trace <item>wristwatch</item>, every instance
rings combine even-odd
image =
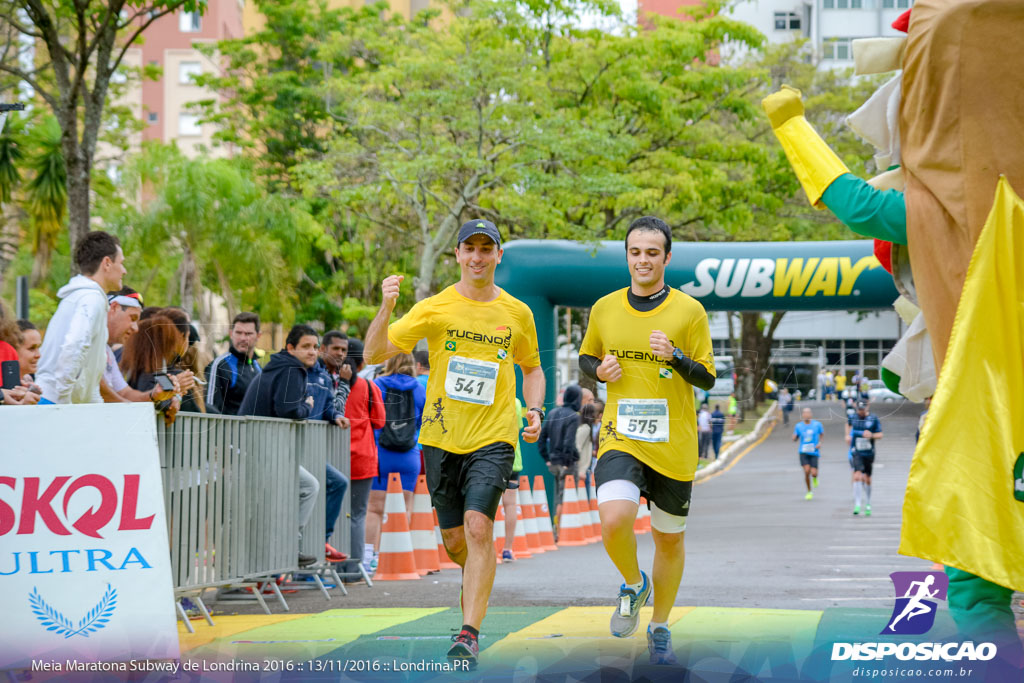
[[[542,423],[545,417],[545,410],[541,407],[532,407],[527,410],[527,412],[534,412],[538,413],[538,414]]]
[[[672,357],[673,359],[681,363],[686,357],[682,350],[676,347],[673,348]]]

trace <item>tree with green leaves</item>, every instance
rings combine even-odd
[[[69,228],[72,248],[90,230],[90,189],[92,168],[112,79],[127,52],[154,21],[179,10],[198,11],[205,9],[205,0],[145,0],[135,3],[116,0],[0,0],[0,71],[14,76],[29,85],[55,116],[61,131],[61,145],[66,166]],[[46,57],[34,55],[37,45],[45,48]]]
[[[136,288],[166,303],[175,302],[200,317],[209,318],[204,290],[223,297],[230,317],[243,310],[252,310],[269,320],[288,319],[294,314],[294,291],[312,249],[323,239],[323,231],[299,202],[281,195],[269,193],[258,183],[250,166],[235,160],[185,157],[176,147],[146,143],[142,153],[126,166],[122,183],[124,196],[103,211],[110,228],[121,236],[134,265]]]

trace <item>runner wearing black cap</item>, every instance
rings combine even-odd
[[[467,660],[474,667],[479,651],[478,636],[494,581],[493,519],[511,474],[519,429],[515,400],[516,379],[513,365],[519,365],[523,373],[523,395],[528,407],[523,439],[532,443],[538,439],[543,415],[544,383],[533,316],[530,308],[494,285],[494,272],[502,257],[500,234],[491,221],[474,220],[461,225],[454,254],[462,272],[459,282],[416,304],[405,316],[388,326],[404,276],[391,275],[382,282],[383,302],[366,335],[365,354],[368,361],[377,364],[400,352],[407,353],[424,337],[428,342],[430,368],[420,439],[425,457],[427,483],[449,557],[463,568],[463,626],[447,655],[449,660]]]
[[[862,498],[865,506],[865,516],[871,516],[871,478],[875,454],[875,442],[883,437],[881,422],[877,416],[869,413],[869,407],[867,401],[858,401],[856,405],[856,415],[849,418],[847,440],[850,445],[850,453],[854,472],[853,477],[854,515],[860,515]]]

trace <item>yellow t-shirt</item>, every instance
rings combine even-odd
[[[622,379],[607,384],[608,398],[601,427],[598,457],[608,450],[622,451],[630,454],[660,473],[680,481],[692,480],[696,471],[698,456],[696,421],[693,386],[681,378],[668,361],[659,360],[650,348],[649,337],[653,330],[660,330],[688,357],[702,365],[714,376],[715,370],[710,333],[706,312],[700,303],[683,292],[673,289],[658,307],[648,312],[635,311],[628,303],[626,288],[607,295],[594,303],[580,353],[601,358],[610,353],[617,357],[623,372]]]
[[[837,375],[835,378],[835,387],[838,392],[842,392],[846,387],[847,380],[845,375]]]
[[[420,339],[427,338],[431,371],[428,380],[419,442],[455,453],[469,453],[497,441],[517,445],[519,428],[515,404],[516,379],[513,364],[529,369],[540,365],[536,329],[532,312],[525,304],[501,290],[497,298],[489,302],[473,301],[459,294],[453,285],[438,294],[418,302],[408,313],[389,327],[388,336],[392,344],[409,353]]]

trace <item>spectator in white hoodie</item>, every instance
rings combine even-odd
[[[106,363],[108,301],[106,292],[120,289],[126,270],[123,264],[124,257],[118,238],[101,231],[93,231],[84,236],[75,249],[74,262],[81,274],[74,277],[57,292],[61,301],[47,328],[47,333],[42,346],[36,381],[43,390],[41,403],[102,403],[99,387]]]

